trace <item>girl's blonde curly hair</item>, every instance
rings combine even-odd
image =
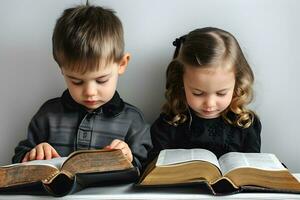
[[[188,108],[185,95],[183,81],[183,76],[186,65],[198,67],[213,67],[215,63],[229,63],[233,68],[235,75],[235,87],[231,103],[226,110],[222,113],[222,117],[229,123],[238,127],[247,128],[252,124],[254,117],[254,112],[245,107],[253,100],[253,89],[254,75],[237,41],[233,35],[228,32],[217,28],[207,27],[208,28],[197,29],[184,36],[175,40],[173,43],[176,48],[173,59],[168,66],[166,73],[166,91],[165,93],[166,101],[161,110],[170,117],[169,123],[175,126],[186,121]],[[235,113],[237,117],[233,119],[228,117],[228,111]]]

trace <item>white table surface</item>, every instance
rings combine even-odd
[[[140,200],[151,199],[160,200],[164,200],[171,199],[169,200],[208,199],[281,199],[300,199],[300,194],[274,193],[241,193],[229,195],[221,196],[215,196],[210,194],[206,194],[198,188],[194,186],[175,187],[169,188],[137,188],[132,184],[123,184],[125,185],[109,186],[87,188],[74,194],[61,197],[58,199],[80,200],[78,199],[87,200],[103,200],[101,199],[110,200],[123,199]],[[0,195],[0,200],[10,200],[14,199],[29,200],[36,200],[51,199],[56,198],[51,196],[22,195]],[[300,180],[300,174],[293,174]]]

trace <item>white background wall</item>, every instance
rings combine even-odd
[[[262,151],[275,153],[293,172],[300,172],[300,162],[297,158],[300,150],[300,132],[298,126],[300,122],[300,77],[299,57],[300,35],[300,1],[294,0],[166,0],[109,0],[95,1],[90,0],[91,4],[97,4],[114,9],[123,22],[125,33],[126,50],[133,55],[128,70],[121,78],[119,84],[119,91],[125,100],[139,107],[145,114],[146,119],[150,124],[158,115],[163,99],[165,69],[172,56],[174,49],[171,44],[173,39],[196,28],[207,26],[214,26],[227,30],[236,36],[256,76],[255,91],[255,99],[251,107],[256,110],[260,117],[263,125],[262,136]],[[24,1],[14,0],[1,1],[0,10],[0,135],[0,165],[9,164],[15,147],[20,140],[25,138],[27,126],[31,118],[43,102],[50,98],[60,96],[65,87],[62,77],[58,68],[52,57],[51,35],[56,20],[65,8],[81,3],[81,1],[61,0],[28,0]]]

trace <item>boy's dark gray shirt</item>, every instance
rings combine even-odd
[[[49,100],[45,103],[42,106],[32,119],[28,128],[28,136],[26,140],[21,141],[15,149],[15,154],[12,159],[13,163],[21,162],[25,154],[40,143],[47,142],[54,147],[60,156],[67,156],[74,151],[84,149],[100,149],[110,144],[115,139],[119,139],[125,141],[131,149],[133,156],[133,164],[140,169],[147,159],[147,153],[152,147],[149,130],[149,126],[145,122],[142,113],[135,107],[127,103],[123,102],[118,93],[116,92],[111,100],[102,106],[92,112],[88,112],[83,106],[75,102],[70,95],[67,89],[61,97]]]

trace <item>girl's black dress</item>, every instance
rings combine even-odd
[[[151,135],[153,147],[149,154],[149,159],[151,160],[158,155],[161,150],[165,149],[186,148],[184,149],[197,148],[202,148],[210,150],[218,157],[228,152],[260,152],[261,142],[260,134],[261,132],[261,124],[259,119],[256,115],[253,122],[249,128],[241,128],[230,124],[224,120],[221,116],[213,119],[207,119],[201,118],[191,111],[189,115],[187,112],[188,119],[183,123],[177,126],[169,125],[167,116],[165,114],[161,114],[157,120],[151,125]],[[229,111],[228,116],[232,119],[237,116],[233,113]]]

